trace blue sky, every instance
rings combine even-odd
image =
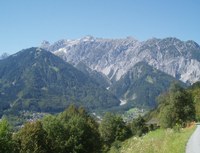
[[[39,46],[43,40],[47,40],[52,43],[60,39],[71,39],[80,38],[87,35],[91,35],[95,37],[112,38],[124,38],[128,36],[131,36],[141,41],[154,37],[160,38],[169,37],[176,37],[182,40],[193,40],[200,44],[200,0],[0,0],[0,53],[7,52],[11,54],[16,52],[22,49],[34,46]]]

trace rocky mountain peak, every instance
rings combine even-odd
[[[131,37],[129,37],[122,39],[111,39],[95,38],[91,36],[87,36],[81,39],[69,40],[62,40],[55,43],[49,46],[48,50],[59,56],[66,61],[76,65],[81,62],[91,69],[102,73],[108,77],[112,81],[118,81],[121,77],[127,73],[129,69],[139,62],[143,61],[147,63],[157,69],[185,82],[193,83],[198,80],[200,80],[200,48],[198,44],[193,41],[182,41],[174,37],[170,37],[162,39],[154,38],[141,42]]]

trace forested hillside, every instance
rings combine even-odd
[[[41,112],[60,112],[65,108],[72,103],[75,103],[76,105],[83,106],[89,110],[101,109],[105,108],[109,108],[113,106],[119,105],[120,101],[111,93],[97,83],[94,79],[78,70],[58,57],[49,52],[42,49],[36,48],[28,48],[30,49],[23,50],[3,60],[0,60],[0,116],[5,112],[11,111],[16,113],[22,110],[27,110]]]

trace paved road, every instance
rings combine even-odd
[[[200,125],[197,125],[197,127],[195,131],[190,138],[187,144],[186,149],[186,153],[200,153]]]

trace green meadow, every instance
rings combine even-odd
[[[184,153],[186,144],[189,138],[194,131],[195,129],[195,127],[189,127],[191,128],[186,128],[182,129],[179,131],[175,131],[172,129],[159,129],[155,131],[150,132],[146,135],[142,137],[133,137],[123,142],[119,150],[115,150],[116,152],[125,153]],[[114,148],[112,148],[113,150],[114,152]]]

